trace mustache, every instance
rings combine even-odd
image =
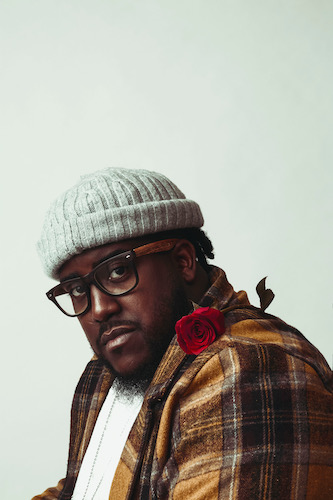
[[[100,341],[102,336],[106,331],[110,330],[115,327],[128,326],[130,326],[136,328],[139,326],[139,323],[129,320],[125,320],[110,319],[110,320],[105,322],[101,324],[99,331],[98,338],[98,344]]]

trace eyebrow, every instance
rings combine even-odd
[[[111,258],[126,252],[130,252],[132,249],[127,250],[123,249],[118,249],[112,252],[111,252],[104,256],[100,259],[92,263],[92,272],[95,267],[107,260]],[[82,278],[88,274],[81,276],[77,273],[74,272],[66,276],[60,280],[60,283],[66,282],[66,281],[77,278],[77,279]]]

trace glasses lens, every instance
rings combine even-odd
[[[131,254],[127,254],[114,257],[105,262],[97,268],[94,276],[96,281],[104,290],[112,295],[120,295],[126,293],[135,287],[137,283],[137,276]]]
[[[56,287],[53,295],[56,301],[64,312],[69,315],[74,316],[78,315],[85,311],[88,305],[88,298],[87,291],[86,287],[82,281],[78,280],[70,280]]]

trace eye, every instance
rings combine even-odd
[[[75,286],[70,289],[68,293],[69,293],[71,297],[78,298],[82,297],[86,292],[83,286],[79,284],[80,285]]]
[[[122,278],[128,274],[128,267],[124,265],[119,265],[119,266],[109,269],[109,279],[112,280],[118,280]]]

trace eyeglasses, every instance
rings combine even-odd
[[[45,294],[66,316],[75,317],[85,314],[91,306],[90,285],[93,284],[100,290],[110,296],[120,296],[128,293],[134,289],[138,284],[139,278],[135,263],[136,258],[146,255],[171,251],[174,247],[178,239],[166,239],[144,245],[121,253],[111,257],[99,264],[89,273],[82,277],[74,278],[66,280],[54,287]]]

